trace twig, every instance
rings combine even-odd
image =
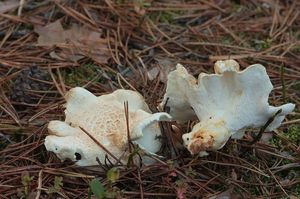
[[[40,197],[42,186],[42,176],[43,170],[40,170],[38,176],[38,182],[37,193],[35,199],[39,199]]]
[[[274,120],[276,116],[282,112],[282,109],[279,109],[265,124],[260,130],[256,137],[253,140],[249,145],[253,145],[254,144],[261,139],[262,136],[264,132],[267,128]]]
[[[128,101],[127,101],[125,102],[124,103],[125,116],[126,124],[127,138],[129,153],[132,153],[132,148],[131,148],[132,146],[130,134],[129,121],[129,114],[128,105]]]
[[[79,127],[82,131],[88,135],[94,142],[108,154],[114,159],[115,159],[117,165],[117,163],[120,163],[122,165],[123,165],[121,161],[119,161],[121,160],[117,158],[108,150],[97,140],[89,133],[83,128],[81,127]]]
[[[20,16],[21,16],[22,10],[25,3],[25,0],[20,0],[18,11],[17,15]]]

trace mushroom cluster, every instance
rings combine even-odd
[[[168,110],[168,113],[162,112],[152,114],[142,96],[134,91],[119,89],[110,94],[97,97],[85,89],[78,87],[71,89],[66,95],[65,121],[51,121],[48,126],[49,135],[45,139],[46,149],[55,153],[61,160],[70,159],[80,166],[96,165],[98,160],[103,164],[108,156],[113,164],[119,161],[126,163],[129,154],[128,150],[129,140],[137,144],[148,153],[155,154],[159,151],[161,146],[159,121],[175,121],[182,123],[196,119],[200,121],[192,127],[192,131],[183,135],[184,146],[193,154],[208,155],[207,151],[217,150],[223,147],[230,138],[241,138],[247,128],[257,128],[263,126],[273,116],[273,121],[268,125],[267,130],[273,130],[279,126],[287,114],[293,111],[295,105],[290,103],[278,107],[270,106],[268,102],[268,97],[273,87],[264,67],[258,64],[254,64],[241,71],[237,62],[233,60],[217,61],[214,66],[215,74],[201,73],[197,79],[190,75],[182,65],[178,64],[175,71],[169,72],[166,92],[163,100],[159,106],[160,110]],[[128,112],[126,116],[124,109],[124,102],[128,102]],[[143,157],[144,162],[152,163],[148,158]]]

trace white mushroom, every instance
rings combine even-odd
[[[290,103],[277,107],[269,106],[268,97],[273,87],[264,67],[259,64],[252,65],[243,71],[239,71],[239,66],[237,62],[233,60],[219,61],[215,63],[215,72],[218,74],[208,74],[202,73],[199,75],[198,82],[187,71],[182,65],[178,64],[176,70],[171,72],[168,77],[167,87],[167,91],[162,102],[159,107],[169,107],[170,115],[180,122],[184,122],[196,116],[197,116],[200,122],[194,126],[191,132],[183,135],[183,140],[185,145],[192,154],[208,155],[206,151],[217,150],[223,147],[230,137],[237,138],[241,138],[246,128],[255,128],[263,126],[278,110],[283,110],[274,119],[266,130],[271,131],[279,126],[287,114],[293,111],[295,105]]]
[[[72,88],[66,95],[66,98],[65,121],[51,121],[48,126],[48,130],[50,135],[46,137],[45,142],[46,149],[55,153],[61,160],[70,159],[74,161],[80,166],[97,165],[96,156],[104,164],[106,155],[112,163],[118,161],[106,153],[104,149],[97,145],[82,129],[89,133],[106,149],[116,158],[126,163],[128,156],[127,148],[128,146],[128,140],[126,120],[124,108],[124,102],[128,101],[128,116],[130,139],[139,144],[141,148],[145,149],[149,153],[157,153],[161,146],[159,138],[161,134],[158,121],[163,121],[170,120],[170,116],[165,113],[159,113],[151,114],[149,109],[142,96],[136,92],[128,90],[117,90],[113,93],[97,97],[85,89],[80,87]]]

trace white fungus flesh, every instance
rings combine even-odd
[[[160,107],[169,107],[170,115],[180,122],[184,122],[196,115],[200,122],[194,126],[191,132],[183,135],[184,144],[192,154],[206,155],[208,151],[217,150],[223,147],[230,137],[239,138],[243,136],[245,129],[262,127],[278,110],[281,110],[266,130],[270,131],[280,126],[286,115],[293,111],[295,105],[290,103],[278,107],[270,106],[268,102],[268,97],[273,87],[264,67],[258,63],[250,66],[243,71],[239,71],[239,65],[235,60],[217,61],[214,68],[216,74],[211,74],[201,73],[197,81],[194,77],[190,75],[182,65],[178,64],[175,71],[171,72],[168,77],[167,90]]]
[[[120,158],[121,162],[126,163],[128,156],[128,138],[126,118],[124,107],[124,103],[128,101],[128,116],[130,139],[138,144],[150,154],[154,154],[159,151],[161,144],[160,138],[161,133],[158,122],[170,120],[170,116],[165,113],[156,113],[152,114],[149,109],[142,96],[136,92],[128,90],[117,90],[113,93],[97,97],[82,87],[77,87],[70,90],[66,95],[65,115],[66,115],[65,121],[51,121],[48,126],[49,135],[46,137],[45,142],[46,149],[53,152],[62,160],[69,159],[76,162],[78,166],[89,166],[98,164],[97,159],[104,164],[106,156],[114,164]],[[86,131],[102,145],[101,147],[90,138],[82,129]],[[111,157],[102,147],[110,152],[114,157]]]

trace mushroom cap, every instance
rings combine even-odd
[[[197,80],[191,75],[188,72],[181,64],[177,64],[176,68],[177,69],[169,73],[168,77],[166,93],[164,96],[163,101],[159,104],[158,109],[161,111],[165,111],[164,109],[168,110],[173,119],[180,123],[182,123],[192,119],[196,119],[196,115],[189,101],[190,96],[188,95],[192,92],[185,90],[188,89],[192,89],[193,86],[196,85]]]
[[[177,65],[177,69],[168,75],[167,91],[160,106],[170,106],[170,115],[181,122],[184,122],[180,116],[190,114],[190,110],[186,107],[192,107],[200,122],[188,135],[183,135],[184,142],[192,154],[209,150],[216,150],[222,148],[230,136],[241,137],[246,128],[255,128],[263,126],[279,109],[283,110],[280,114],[276,116],[272,123],[268,126],[267,130],[272,130],[278,127],[287,114],[294,109],[295,105],[290,103],[277,107],[269,106],[268,97],[273,87],[264,67],[258,63],[250,66],[243,71],[239,71],[239,67],[236,61],[232,60],[218,61],[215,65],[215,72],[218,74],[209,74],[201,73],[198,78],[198,83],[181,65]],[[212,134],[214,138],[209,145],[205,143]],[[199,133],[203,137],[204,141],[199,141]],[[218,125],[221,120],[223,125]]]
[[[197,154],[201,152],[204,152],[208,150],[213,150],[221,148],[225,145],[228,139],[231,135],[231,134],[226,125],[224,120],[220,120],[216,121],[212,120],[211,120],[204,122],[200,122],[195,125],[194,126],[191,132],[183,135],[184,144],[191,153],[192,155]],[[202,153],[205,154],[207,153]]]
[[[232,71],[236,71],[236,72],[240,70],[240,66],[239,66],[238,62],[235,61],[235,60],[229,59],[231,60],[217,61],[214,65],[214,70],[216,74],[221,74],[225,72]]]
[[[118,162],[99,146],[84,132],[80,129],[82,128],[90,134],[106,149],[117,158],[121,158],[121,162],[126,162],[128,154],[126,150],[128,146],[127,124],[124,107],[124,103],[128,101],[128,118],[130,137],[131,141],[136,140],[140,145],[151,153],[155,153],[161,148],[161,143],[159,139],[153,139],[161,135],[160,129],[157,123],[159,121],[170,120],[170,116],[165,113],[159,113],[151,114],[149,109],[142,96],[136,92],[128,90],[117,90],[113,93],[97,97],[82,87],[77,87],[70,90],[66,95],[65,113],[66,117],[64,122],[60,121],[51,121],[48,126],[48,130],[50,135],[46,137],[45,142],[46,149],[55,153],[61,160],[70,159],[74,161],[80,166],[97,165],[96,156],[103,164],[107,156],[113,163]]]

